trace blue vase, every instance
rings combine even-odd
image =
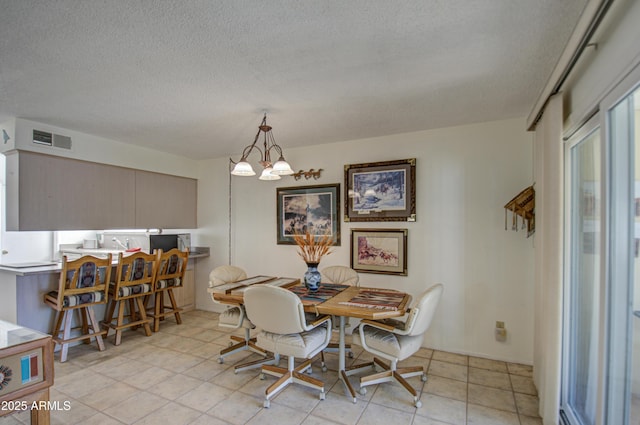
[[[307,263],[308,269],[304,275],[304,281],[305,285],[309,291],[316,291],[319,289],[319,285],[321,280],[321,275],[317,268],[319,263]]]

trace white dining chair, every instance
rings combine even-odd
[[[218,359],[218,363],[223,363],[225,358],[233,354],[247,350],[260,355],[265,359],[238,364],[233,367],[235,372],[261,367],[263,363],[274,361],[268,352],[256,344],[256,338],[251,338],[251,330],[256,327],[247,317],[244,305],[240,304],[234,304],[222,303],[214,299],[214,293],[211,291],[211,296],[214,302],[224,305],[227,308],[219,315],[218,322],[219,327],[236,330],[243,329],[244,333],[244,337],[240,337],[236,335],[230,335],[231,341],[228,346],[220,351]],[[210,287],[214,287],[220,285],[239,281],[247,278],[246,272],[241,268],[230,265],[223,265],[213,269],[209,275]]]
[[[279,379],[265,390],[264,408],[268,408],[272,398],[290,384],[295,383],[320,390],[320,400],[325,399],[324,383],[320,380],[304,374],[305,370],[311,373],[311,359],[325,348],[329,342],[331,335],[331,318],[327,315],[317,317],[312,323],[307,323],[303,305],[299,297],[293,292],[283,288],[264,285],[255,285],[246,290],[244,294],[244,301],[247,313],[251,319],[261,330],[257,337],[258,342],[261,346],[274,353],[275,359],[279,360],[280,355],[288,356],[288,365],[286,369],[272,365],[262,365],[261,380],[266,374],[275,376]],[[296,368],[295,357],[307,359]]]
[[[419,366],[398,368],[397,363],[409,357],[418,351],[422,346],[424,335],[431,323],[443,291],[443,284],[436,284],[421,294],[414,305],[409,309],[407,318],[405,322],[398,320],[363,320],[353,335],[353,343],[360,345],[375,356],[373,361],[350,368],[347,374],[351,375],[365,368],[379,368],[383,371],[360,378],[360,394],[366,394],[366,386],[391,381],[395,381],[413,395],[415,407],[421,407],[422,403],[419,399],[417,391],[405,380],[409,377],[420,376],[424,382],[427,378],[426,373],[423,367]],[[383,363],[378,357],[388,360],[390,364]]]

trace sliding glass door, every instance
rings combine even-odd
[[[610,108],[608,133],[611,149],[609,189],[611,193],[610,211],[611,219],[609,234],[610,252],[609,256],[610,270],[608,281],[609,291],[607,385],[607,398],[606,423],[636,425],[640,423],[640,260],[639,256],[640,234],[640,89],[636,89]]]
[[[599,128],[592,123],[585,127],[570,140],[566,152],[566,204],[568,232],[566,243],[567,248],[565,264],[569,265],[565,279],[564,300],[563,377],[562,408],[565,418],[572,424],[595,425],[598,383],[599,338],[601,291],[601,209],[602,205],[601,190],[601,148]]]

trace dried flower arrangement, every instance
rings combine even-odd
[[[303,234],[299,233],[295,233],[293,237],[298,247],[298,255],[300,255],[306,263],[320,263],[321,258],[325,255],[330,255],[333,251],[330,249],[333,244],[333,237],[327,233],[317,238],[307,231]]]

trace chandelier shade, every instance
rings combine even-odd
[[[273,168],[271,167],[266,167],[262,172],[259,178],[261,180],[280,180],[281,178],[280,176],[274,173],[273,172]]]
[[[289,164],[285,161],[283,157],[280,157],[280,158],[273,166],[272,174],[279,175],[292,175],[294,172]]]
[[[246,161],[241,161],[237,163],[236,163],[232,171],[231,172],[232,175],[241,176],[252,176],[256,175],[256,174],[251,165],[251,164]]]

